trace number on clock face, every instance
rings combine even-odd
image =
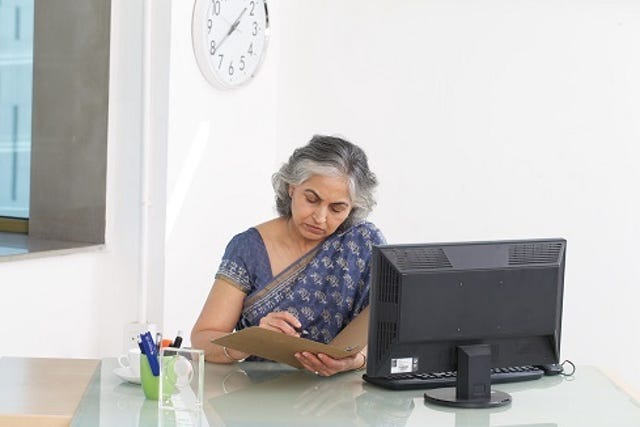
[[[226,87],[235,87],[247,82],[259,68],[266,45],[268,26],[268,18],[266,6],[266,0],[207,0],[207,4],[203,8],[200,22],[201,40],[204,45],[200,52],[206,52],[206,61],[208,70],[219,83]],[[196,21],[196,12],[194,8],[194,25],[199,25]],[[210,79],[207,72],[203,71],[206,77]]]

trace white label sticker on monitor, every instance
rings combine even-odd
[[[391,374],[405,373],[409,373],[413,372],[417,370],[417,358],[408,357],[406,358],[395,358],[391,359]]]

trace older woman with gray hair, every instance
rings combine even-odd
[[[257,326],[295,336],[305,331],[304,337],[327,344],[368,305],[370,278],[369,264],[373,245],[385,243],[381,231],[365,220],[375,204],[373,191],[377,183],[376,177],[369,169],[366,155],[361,148],[341,138],[315,135],[308,144],[295,150],[289,159],[272,178],[279,217],[251,228],[233,237],[227,246],[212,288],[191,334],[192,346],[204,349],[208,362],[231,363],[245,359],[258,360],[255,356],[212,344],[212,340],[249,326]],[[329,376],[339,372],[362,368],[366,365],[365,350],[345,359],[334,359],[322,353],[301,352],[296,355],[303,367],[319,375]]]

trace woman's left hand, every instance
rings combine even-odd
[[[302,352],[294,354],[303,367],[309,371],[321,376],[330,376],[335,374],[341,372],[357,369],[363,366],[365,362],[364,355],[360,353],[357,353],[353,356],[340,359],[335,359],[325,354],[321,353],[316,354],[309,352]]]

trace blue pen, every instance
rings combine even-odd
[[[147,357],[151,371],[154,376],[159,376],[159,371],[158,352],[156,346],[149,331],[141,335],[142,342],[141,343],[144,352]]]

